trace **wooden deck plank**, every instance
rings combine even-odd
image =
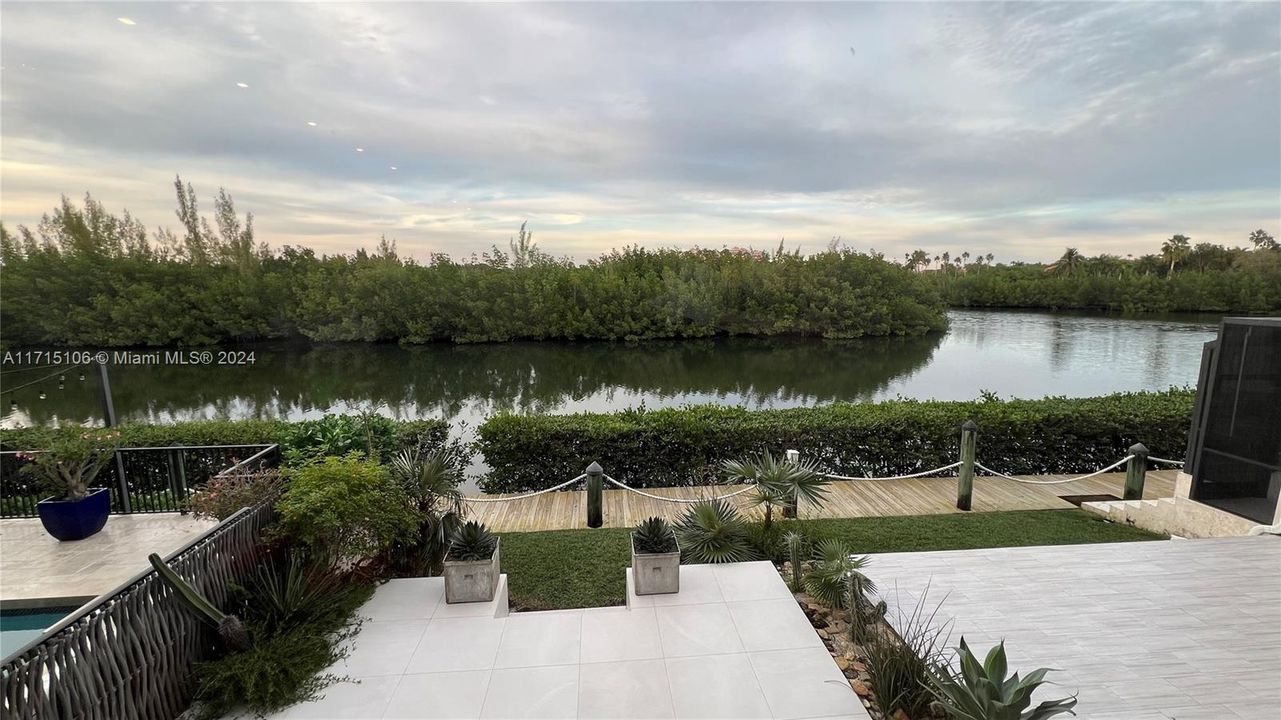
[[[805,517],[872,517],[956,513],[956,478],[921,478],[887,481],[867,480],[833,481],[828,502],[818,511],[801,509]],[[1125,473],[1107,473],[1085,480],[1049,485],[1030,485],[996,477],[977,476],[974,482],[973,505],[974,512],[1073,508],[1062,496],[1111,494],[1120,498],[1123,492]],[[508,502],[468,503],[469,517],[481,521],[497,532],[510,532],[586,528],[586,491],[577,490],[556,492]],[[690,504],[665,502],[618,489],[604,490],[604,522],[606,527],[631,527],[648,517],[659,516],[673,521],[682,515]],[[685,499],[701,499],[733,492],[743,485],[644,489],[652,495]],[[1176,469],[1147,472],[1144,498],[1173,497]],[[759,510],[748,508],[750,492],[729,499],[734,506],[759,518]],[[1019,476],[1040,481],[1066,479],[1065,475]]]

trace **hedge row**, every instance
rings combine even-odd
[[[968,418],[979,424],[977,460],[1001,472],[1025,474],[1075,473],[1092,471],[1122,458],[1133,443],[1143,442],[1154,456],[1179,459],[1184,455],[1195,393],[1184,388],[1159,392],[1123,393],[1094,398],[957,402],[901,400],[864,404],[834,404],[823,407],[751,411],[734,407],[708,406],[601,414],[545,415],[496,415],[478,427],[478,446],[491,470],[480,486],[487,492],[511,492],[541,489],[578,475],[594,460],[611,476],[634,487],[680,486],[718,481],[720,461],[768,450],[778,453],[794,448],[829,472],[852,476],[887,476],[913,473],[949,464],[959,459],[959,426]]]
[[[353,416],[329,416],[323,419],[290,422],[281,420],[236,420],[194,421],[165,424],[126,423],[119,426],[122,447],[153,447],[177,445],[245,445],[278,443],[285,451],[293,444],[309,441],[312,436],[325,436],[324,430],[334,425],[332,418],[346,419]],[[439,420],[414,420],[410,421],[387,421],[393,428],[393,439],[397,446],[423,445],[430,447],[443,446],[447,441],[450,427],[447,422]],[[42,448],[55,434],[80,433],[83,429],[75,426],[54,427],[41,426],[0,430],[0,450],[25,450]]]

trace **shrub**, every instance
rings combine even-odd
[[[259,471],[224,475],[215,475],[202,485],[194,489],[189,499],[189,506],[195,517],[219,520],[226,519],[242,508],[254,506],[278,493],[282,475],[275,469],[265,469]]]
[[[749,539],[747,524],[743,522],[736,509],[723,500],[710,500],[693,505],[676,525],[675,530],[680,542],[683,562],[700,563],[726,563],[753,560],[758,557]]]
[[[910,718],[927,717],[933,697],[929,687],[935,668],[946,664],[946,643],[950,633],[950,623],[935,623],[939,606],[927,614],[925,610],[928,591],[928,586],[910,613],[901,617],[894,623],[899,635],[888,632],[879,633],[864,647],[866,664],[871,686],[879,708],[885,717],[891,717],[900,709]]]
[[[821,407],[750,411],[742,408],[707,406],[654,410],[630,410],[608,414],[528,415],[504,414],[492,417],[478,427],[478,444],[491,471],[480,483],[486,492],[515,492],[542,489],[556,478],[573,478],[591,461],[599,461],[610,475],[635,488],[705,484],[719,479],[724,461],[766,451],[800,450],[802,458],[829,472],[852,476],[884,476],[907,474],[950,464],[959,458],[959,425],[968,418],[979,424],[978,459],[985,464],[1006,473],[1035,474],[1090,472],[1123,457],[1134,442],[1142,442],[1158,457],[1180,457],[1185,450],[1194,392],[1186,388],[1159,392],[1122,393],[1093,398],[956,402],[901,400],[862,404],[838,403]]]
[[[354,453],[341,457],[328,457],[311,461],[286,471],[288,487],[277,506],[280,513],[280,528],[284,535],[314,552],[340,559],[364,559],[387,550],[395,541],[411,539],[417,530],[419,518],[404,490],[392,479],[385,467]]]
[[[829,538],[819,541],[815,547],[811,569],[804,577],[803,584],[806,592],[820,602],[831,608],[846,608],[851,576],[857,578],[864,593],[876,592],[875,585],[861,572],[868,562],[867,556],[855,556],[851,548],[843,541]]]
[[[367,585],[345,582],[337,585],[325,596],[326,610],[308,616],[301,622],[290,627],[272,630],[264,625],[250,624],[256,642],[249,650],[228,654],[216,660],[198,663],[195,667],[196,697],[201,703],[204,717],[221,717],[242,706],[259,715],[274,712],[294,703],[316,699],[323,688],[340,679],[324,670],[347,655],[345,642],[359,631],[360,623],[354,612],[372,596],[373,588]]]
[[[448,450],[427,452],[416,447],[402,452],[393,458],[389,466],[392,477],[403,489],[418,513],[419,518],[417,532],[412,540],[395,542],[392,554],[392,571],[401,576],[427,576],[439,574],[443,569],[443,562],[450,540],[460,527],[466,510],[458,487],[463,478],[460,457]]]
[[[960,674],[954,673],[949,665],[938,666],[931,678],[929,688],[950,718],[957,720],[1042,720],[1066,713],[1075,714],[1072,710],[1077,703],[1076,696],[1043,702],[1029,710],[1033,693],[1046,682],[1043,677],[1050,671],[1045,668],[1037,669],[1021,679],[1017,672],[1007,679],[1007,662],[1003,641],[989,651],[984,662],[980,663],[961,637],[959,649]]]

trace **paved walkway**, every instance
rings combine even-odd
[[[804,512],[806,517],[873,517],[956,513],[956,481],[955,477],[878,481],[833,481],[829,500],[818,512]],[[996,477],[976,477],[972,500],[974,512],[1075,508],[1062,497],[1076,495],[1111,495],[1122,498],[1125,473],[1108,473],[1086,480],[1054,485],[1030,485]],[[581,528],[586,526],[586,491],[551,492],[526,499],[468,504],[472,517],[487,524],[492,530],[506,532]],[[660,516],[675,520],[689,505],[651,499],[620,489],[604,490],[604,522],[606,527],[631,527],[648,517]],[[726,494],[744,487],[740,485],[645,489],[650,494],[676,498],[693,499]],[[1148,471],[1144,497],[1150,499],[1173,496],[1176,470]],[[1039,481],[1066,479],[1067,475],[1020,476]],[[748,492],[729,500],[744,510]],[[759,510],[751,509],[748,514],[759,514]]]
[[[156,514],[111,515],[103,531],[81,541],[61,542],[48,535],[37,518],[0,519],[0,607],[25,607],[78,605],[114,588],[149,567],[147,554],[154,552],[166,555],[216,524],[173,513]]]
[[[382,586],[361,612],[369,619],[353,641],[353,653],[331,671],[361,680],[330,686],[321,700],[288,708],[273,719],[332,718],[841,718],[865,720],[869,717],[771,563],[682,566],[680,592],[672,595],[631,597],[631,607],[506,614],[505,603],[450,605],[443,602],[443,578],[397,579]]]
[[[1049,676],[1061,685],[1037,695],[1038,700],[1079,692],[1078,717],[1099,720],[1272,720],[1281,716],[1281,541],[1273,537],[1242,538],[886,554],[873,555],[868,571],[891,607],[891,622],[900,625],[897,613],[910,613],[928,584],[924,606],[931,611],[941,602],[940,621],[952,620],[952,646],[963,635],[979,657],[1004,637],[1011,669],[1025,672],[1042,666],[1063,669]]]

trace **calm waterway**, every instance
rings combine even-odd
[[[1056,313],[957,310],[950,312],[950,331],[921,338],[886,338],[849,341],[732,338],[640,343],[528,343],[452,346],[254,344],[240,348],[254,351],[255,364],[242,366],[110,366],[116,409],[122,420],[156,422],[207,418],[310,418],[371,408],[397,418],[440,418],[470,428],[497,411],[556,413],[711,403],[773,408],[892,398],[974,399],[985,389],[1002,397],[1083,396],[1196,383],[1202,344],[1215,336],[1217,316],[1138,318]],[[60,391],[57,378],[13,394],[3,392],[4,426],[102,420],[96,377],[91,371],[83,382],[71,374]],[[13,373],[6,365],[3,384],[11,388],[40,371]]]

